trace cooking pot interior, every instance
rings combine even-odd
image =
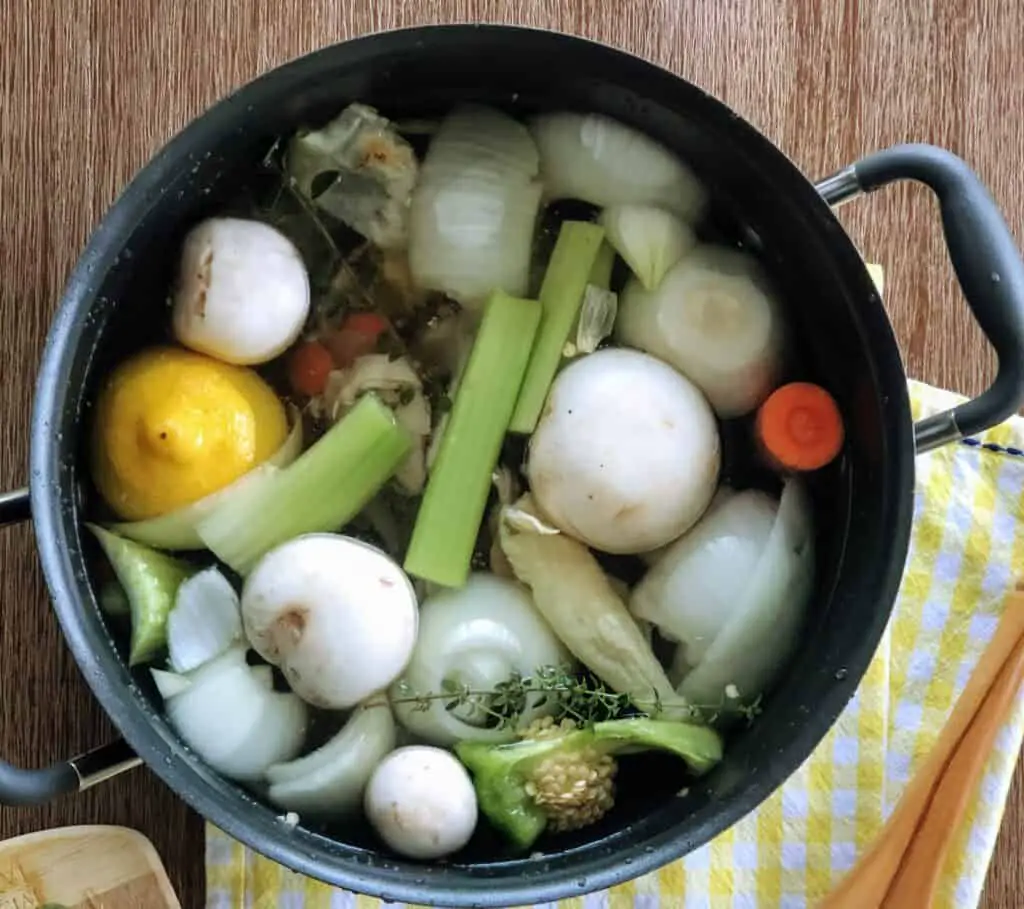
[[[57,431],[48,442],[60,464],[61,526],[82,597],[76,608],[93,647],[115,649],[120,656],[114,687],[123,682],[121,726],[154,726],[167,756],[153,766],[197,807],[225,812],[265,844],[268,831],[290,837],[314,863],[346,858],[373,868],[386,892],[390,876],[478,878],[540,884],[570,870],[582,880],[608,873],[610,857],[636,845],[640,867],[673,837],[688,848],[698,845],[754,807],[803,760],[850,696],[883,630],[903,564],[912,484],[909,411],[895,344],[876,295],[853,247],[811,187],[769,143],[701,91],[630,57],[556,35],[513,30],[466,28],[394,33],[333,48],[267,76],[218,107],[171,144],[119,203],[93,244],[67,300],[74,349],[61,355],[66,376]],[[303,125],[317,125],[356,99],[395,119],[436,116],[460,101],[482,101],[521,115],[552,108],[602,112],[644,131],[684,156],[711,190],[715,205],[701,232],[710,239],[741,244],[758,255],[777,286],[792,335],[791,376],[820,382],[836,395],[849,433],[842,458],[810,479],[817,533],[817,590],[799,653],[753,723],[732,731],[724,762],[703,781],[687,781],[673,760],[645,756],[623,762],[617,808],[597,827],[543,842],[544,862],[513,860],[484,826],[466,852],[448,866],[416,867],[383,855],[363,822],[288,832],[274,818],[280,813],[208,771],[176,739],[164,721],[147,672],[128,673],[121,630],[103,625],[93,594],[99,562],[95,548],[77,524],[97,503],[86,477],[88,403],[105,371],[135,348],[167,337],[167,297],[180,241],[187,228],[236,198],[275,139]],[[727,479],[741,486],[763,479],[752,465],[748,424],[723,426]]]

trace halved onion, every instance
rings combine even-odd
[[[527,128],[498,110],[477,105],[466,105],[456,108],[444,121],[430,144],[410,206],[409,265],[417,284],[427,289],[442,291],[467,307],[478,309],[496,288],[517,297],[527,292],[534,229],[540,205],[541,186],[538,180],[538,154]]]
[[[270,459],[254,468],[229,485],[195,502],[169,513],[145,520],[112,524],[108,528],[118,535],[158,549],[169,550],[198,550],[206,548],[195,529],[198,523],[212,514],[226,501],[234,497],[240,490],[265,481],[277,470],[288,466],[301,453],[303,443],[302,420],[298,409],[291,405],[289,412],[292,428],[284,443]]]
[[[392,706],[400,723],[421,739],[435,745],[451,745],[464,740],[496,742],[512,741],[516,736],[515,727],[490,725],[486,698],[479,704],[468,702],[449,709],[439,696],[448,686],[467,687],[474,691],[492,691],[515,676],[530,677],[543,667],[572,665],[572,657],[537,609],[528,589],[514,580],[475,571],[462,588],[441,590],[427,598],[420,607],[418,636],[413,654],[401,677],[391,687]],[[531,692],[517,722],[524,726],[554,709],[542,694]]]
[[[729,622],[751,579],[764,550],[776,520],[778,502],[759,490],[744,490],[728,498],[718,497],[691,530],[665,548],[657,562],[645,575],[632,594],[629,605],[634,616],[657,626],[661,637],[679,644],[677,666],[698,666],[716,637]]]
[[[291,762],[272,765],[265,773],[270,784],[268,795],[270,801],[282,808],[305,815],[343,815],[359,807],[367,783],[379,763],[396,746],[396,730],[394,718],[385,697],[369,700],[355,710],[340,731],[324,745],[312,752]]]
[[[792,651],[807,605],[813,581],[814,558],[810,506],[798,480],[789,480],[778,503],[761,491],[747,490],[719,497],[692,530],[667,548],[634,591],[629,606],[634,615],[655,625],[664,639],[679,642],[672,673],[679,694],[699,707],[715,707],[727,700],[738,703],[753,700],[772,684]],[[727,697],[734,685],[739,698]]]
[[[775,387],[781,367],[783,330],[778,304],[755,258],[736,250],[702,244],[689,252],[668,272],[654,290],[648,291],[635,278],[629,282],[620,297],[615,333],[621,344],[645,351],[674,367],[700,388],[718,415],[724,418],[741,416],[756,408]]]
[[[261,779],[269,766],[292,759],[300,750],[307,726],[307,709],[304,703],[291,692],[278,692],[267,687],[262,676],[246,663],[246,647],[237,645],[189,675],[189,686],[166,701],[168,719],[180,736],[212,769],[232,779],[251,782]]]
[[[730,701],[748,703],[762,694],[774,683],[795,649],[813,587],[814,575],[814,541],[810,506],[800,480],[790,479],[784,488],[773,527],[756,567],[731,613],[730,619],[707,649],[700,663],[684,678],[677,691],[695,705],[714,705]]]

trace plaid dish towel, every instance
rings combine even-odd
[[[913,531],[907,566],[891,622],[857,694],[813,755],[766,803],[711,843],[659,871],[605,891],[546,905],[550,909],[813,909],[871,844],[911,776],[925,758],[997,624],[1006,595],[1024,572],[1024,420],[1017,417],[981,437],[943,448],[918,458]],[[207,909],[379,909],[400,906],[334,889],[289,871],[241,846],[211,825],[207,825]],[[1001,734],[946,866],[937,909],[974,909],[978,904],[1024,732],[1024,697],[1020,697]],[[915,419],[945,409],[961,398],[949,392],[911,381],[910,389]]]

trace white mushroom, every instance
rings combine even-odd
[[[173,303],[172,323],[176,339],[188,348],[234,364],[250,365],[266,362],[281,354],[298,338],[307,318],[310,305],[309,277],[301,256],[289,239],[273,227],[259,221],[233,218],[210,218],[191,230],[184,241]]]
[[[720,442],[714,416],[705,398],[694,385],[670,367],[645,353],[621,349],[604,349],[573,362],[556,378],[540,421],[531,441],[527,471],[536,503],[547,518],[562,531],[599,550],[614,553],[638,553],[655,549],[683,534],[701,516],[714,494],[720,465]]]
[[[406,857],[423,860],[436,859],[458,851],[469,841],[477,824],[478,809],[475,791],[468,772],[451,753],[431,746],[406,746],[391,753],[379,764],[367,787],[363,804],[366,816],[378,834],[390,848]]]
[[[412,652],[417,632],[417,604],[414,590],[399,566],[384,553],[362,542],[340,535],[327,533],[302,535],[270,551],[261,559],[246,580],[242,595],[242,615],[245,632],[254,649],[271,664],[278,665],[295,692],[308,703],[325,708],[349,708],[386,687],[402,672]]]

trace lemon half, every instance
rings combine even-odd
[[[138,520],[155,517],[192,503],[225,487],[273,455],[285,440],[288,430],[285,406],[272,388],[253,370],[220,362],[204,355],[170,346],[143,350],[118,366],[104,383],[96,403],[92,440],[92,474],[100,494],[123,520]]]

